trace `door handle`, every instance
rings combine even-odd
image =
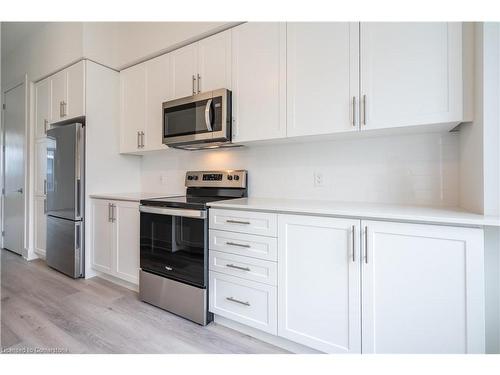
[[[45,197],[44,202],[44,214],[48,213],[47,212],[47,200]]]
[[[47,134],[48,128],[48,120],[46,119],[44,119],[44,133]]]
[[[205,121],[207,129],[210,133],[213,130],[212,127],[210,119],[210,112],[212,101],[212,99],[209,99],[206,104],[205,111]]]
[[[199,93],[201,92],[200,87],[201,77],[198,73],[197,76],[197,92]]]
[[[140,148],[140,133],[141,132],[137,131],[137,148]]]
[[[226,242],[226,245],[233,246],[248,248],[252,247],[251,246],[247,244],[243,244],[232,242]]]
[[[250,306],[250,303],[248,302],[241,301],[232,297],[226,297],[226,300],[236,303],[247,306]]]
[[[365,233],[364,256],[365,260],[365,264],[368,264],[368,232],[368,228],[369,227],[365,226],[364,235]]]
[[[63,115],[63,103],[64,102],[60,101],[60,116],[62,119]]]
[[[16,192],[22,194],[23,192],[23,188],[20,188],[16,190]]]
[[[108,222],[112,222],[112,204],[110,203],[108,203]]]
[[[144,138],[145,134],[144,131],[141,131],[141,148],[144,148]]]
[[[115,204],[111,204],[111,207],[112,211],[111,209],[112,214],[111,218],[111,222],[115,222],[116,220],[115,211],[116,213],[116,206]]]
[[[195,75],[192,75],[192,94],[194,95],[196,94],[195,87],[195,83],[196,79]]]
[[[251,271],[251,269],[247,267],[243,267],[232,264],[226,264],[226,267],[231,268],[232,268],[244,271]]]
[[[47,193],[47,181],[48,180],[44,179],[44,183],[43,192],[45,196]]]

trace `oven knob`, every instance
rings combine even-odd
[[[188,178],[188,180],[193,180],[193,176],[189,175]]]
[[[198,176],[194,175],[196,176],[193,176],[194,181],[195,180],[198,180]]]
[[[233,178],[233,176],[229,175],[228,175],[227,179],[231,181]]]
[[[235,175],[234,178],[234,180],[238,181],[239,180],[239,176],[237,175]]]

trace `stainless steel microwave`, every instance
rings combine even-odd
[[[170,147],[181,148],[189,150],[194,150],[206,148],[214,148],[224,146],[230,144],[231,140],[231,91],[224,89],[220,89],[162,103],[163,105],[163,143]]]

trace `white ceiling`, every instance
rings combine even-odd
[[[11,51],[20,43],[27,37],[38,30],[42,27],[45,26],[46,22],[1,22],[1,34],[2,54],[7,53]]]

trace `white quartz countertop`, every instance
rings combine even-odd
[[[126,193],[108,193],[90,194],[90,198],[104,199],[115,200],[129,201],[138,202],[143,199],[159,198],[160,197],[171,196],[174,194],[157,193],[135,192],[128,192]]]
[[[350,202],[345,202],[310,200],[278,199],[268,198],[241,198],[210,203],[209,206],[215,208],[261,211],[329,216],[350,217],[379,220],[386,220],[429,223],[438,224],[474,226],[500,226],[500,218],[481,215],[468,212],[460,209],[402,205]]]

